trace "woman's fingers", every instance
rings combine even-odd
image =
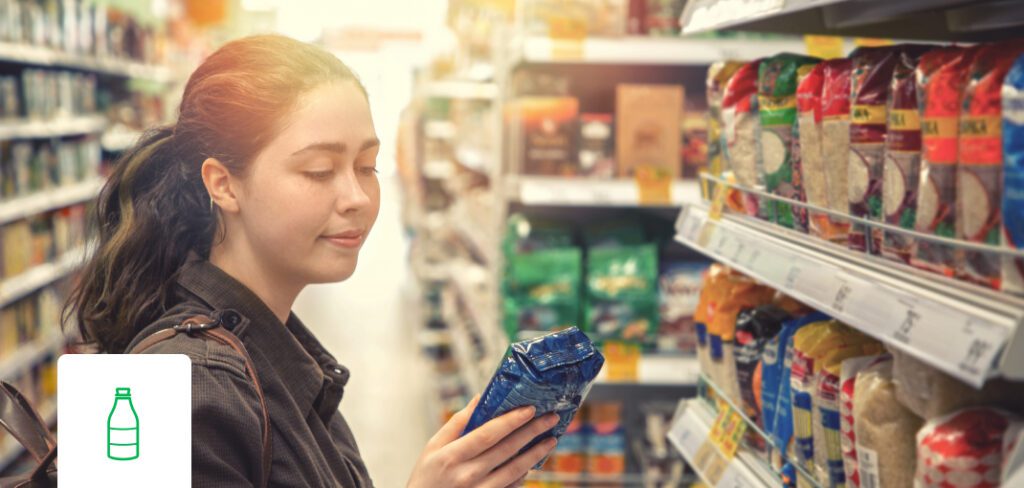
[[[468,404],[465,408],[461,410],[454,415],[449,420],[433,437],[430,442],[430,446],[436,448],[442,447],[456,440],[460,437],[480,399],[480,395],[476,395]]]
[[[456,459],[465,461],[475,458],[500,442],[521,427],[525,425],[534,417],[536,410],[532,405],[515,409],[489,421],[466,435],[454,441],[450,444],[451,449],[450,454]]]
[[[489,488],[504,488],[528,474],[529,470],[551,452],[557,443],[554,438],[549,438],[534,446],[524,453],[518,456],[499,468],[493,471],[479,486]]]
[[[535,419],[517,430],[480,456],[474,463],[480,462],[485,469],[485,472],[489,472],[507,462],[511,459],[530,442],[538,436],[552,429],[558,422],[560,417],[556,414],[552,413]]]

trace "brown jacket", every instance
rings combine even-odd
[[[271,426],[272,464],[269,483],[273,487],[331,487],[360,488],[373,486],[350,429],[338,409],[350,372],[335,360],[293,313],[283,325],[256,295],[243,285],[207,261],[193,255],[177,276],[176,303],[162,318],[140,331],[128,349],[154,331],[175,325],[193,315],[221,311],[223,327],[230,330],[242,341],[253,361],[265,395]],[[192,484],[194,488],[256,486],[260,477],[262,415],[256,393],[245,373],[243,360],[226,345],[181,334],[145,351],[160,354],[180,353],[188,355],[192,362]]]

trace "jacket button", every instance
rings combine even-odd
[[[234,327],[238,325],[241,321],[240,315],[236,312],[228,310],[222,315],[222,320],[227,327]]]

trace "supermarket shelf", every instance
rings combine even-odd
[[[534,471],[528,476],[528,480],[547,483],[582,484],[598,486],[644,486],[645,481],[643,475],[638,473],[627,473],[620,475],[606,475],[582,473],[563,473],[540,471]]]
[[[506,193],[511,200],[525,205],[548,206],[601,206],[612,207],[667,206],[674,207],[700,202],[700,185],[694,180],[679,180],[671,183],[670,203],[658,205],[641,204],[638,184],[635,180],[622,178],[611,180],[530,176],[515,176],[509,175],[507,183]]]
[[[780,480],[769,471],[750,454],[742,451],[729,461],[724,470],[718,475],[701,470],[702,461],[697,455],[708,440],[715,414],[702,399],[686,400],[682,412],[675,420],[668,435],[669,440],[708,486],[726,488],[743,488],[782,487]]]
[[[0,363],[0,380],[7,380],[37,363],[46,355],[57,352],[62,349],[67,342],[66,336],[59,330],[47,334],[17,348],[17,350]]]
[[[638,367],[638,378],[633,381],[614,381],[607,378],[608,368],[603,368],[596,380],[595,385],[629,385],[659,387],[688,386],[697,386],[700,374],[700,367],[696,356],[658,355],[642,355]]]
[[[474,204],[460,198],[450,206],[449,217],[452,227],[469,245],[476,256],[489,266],[497,262],[498,258],[499,245],[493,236],[500,231],[494,228],[493,222],[482,222],[472,216],[479,213],[470,210],[470,206]],[[476,206],[485,204],[476,201]]]
[[[145,64],[139,62],[109,57],[105,58],[65,52],[43,47],[10,43],[0,43],[0,62],[29,64],[37,66],[74,69],[116,76],[166,83],[172,80],[171,70],[165,67]]]
[[[1024,25],[1024,15],[1017,0],[901,0],[897,2],[886,0],[689,0],[681,18],[684,35],[716,30],[728,29],[797,34],[821,34],[891,38],[896,34],[903,39],[978,41],[1019,37],[1019,32],[1012,31]]]
[[[989,377],[1002,376],[1014,379],[1024,378],[1024,330],[1024,300],[922,271],[887,260],[857,252],[752,218],[727,214],[717,221],[709,217],[707,207],[691,206],[683,209],[676,224],[677,240],[714,259],[729,265],[932,365],[975,386],[981,386]]]
[[[102,135],[100,141],[103,151],[112,152],[116,153],[121,152],[129,148],[137,142],[144,133],[138,130],[124,129],[118,130],[109,130]]]
[[[566,64],[663,65],[688,65],[703,66],[726,59],[751,59],[773,55],[782,52],[803,52],[807,49],[802,42],[787,40],[749,40],[715,39],[711,40],[670,37],[630,37],[588,38],[582,41],[566,40],[554,40],[548,37],[527,37],[521,41],[521,62],[539,64],[555,63]]]
[[[4,443],[0,444],[0,471],[2,471],[15,461],[25,452],[23,447],[19,444],[10,436],[6,436]],[[50,427],[55,425],[57,418],[57,408],[56,401],[52,401],[43,405],[40,409],[40,414]]]
[[[35,266],[21,274],[0,281],[0,308],[5,306],[34,291],[67,275],[80,266],[85,258],[87,245],[67,252],[52,262]]]
[[[498,96],[499,90],[497,84],[489,82],[466,81],[460,80],[447,80],[443,81],[435,81],[427,83],[422,87],[422,94],[427,97],[459,99],[471,99],[490,100],[494,99]]]
[[[100,132],[107,126],[107,119],[101,115],[85,115],[81,116],[71,116],[59,118],[52,120],[14,120],[0,121],[0,140],[11,139],[42,138],[57,137]]]
[[[76,204],[93,198],[97,196],[105,182],[105,178],[96,178],[86,181],[39,192],[23,197],[19,197],[0,203],[0,224],[48,211]]]
[[[445,309],[444,313],[446,322],[451,330],[451,344],[453,356],[458,366],[458,370],[467,390],[474,394],[483,392],[487,380],[484,376],[481,365],[473,359],[474,355],[472,351],[473,346],[470,341],[470,333],[465,322],[456,312],[454,303],[444,305]]]

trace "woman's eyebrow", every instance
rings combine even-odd
[[[336,153],[342,155],[346,153],[348,149],[346,144],[338,142],[320,142],[318,143],[314,143],[294,152],[291,156],[294,156],[307,151],[323,151]],[[378,138],[374,137],[365,141],[360,145],[359,152],[381,145]]]

